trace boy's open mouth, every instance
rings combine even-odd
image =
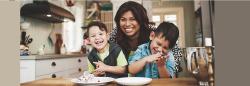
[[[104,42],[103,40],[99,40],[94,42],[96,43],[94,44],[99,45]]]

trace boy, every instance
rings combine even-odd
[[[108,40],[109,36],[107,32],[107,28],[106,28],[105,24],[104,24],[100,22],[91,22],[87,27],[87,31],[86,33],[88,37],[89,42],[93,48],[89,54],[88,57],[88,71],[96,76],[103,76],[117,78],[126,76],[124,66],[128,64],[126,59],[121,49],[117,44],[113,43],[109,43]]]
[[[129,73],[137,77],[159,78],[173,78],[175,73],[174,72],[175,62],[173,54],[170,50],[174,47],[179,36],[179,31],[177,27],[173,24],[168,22],[162,22],[157,28],[156,30],[151,32],[150,35],[150,42],[140,45],[132,56],[129,57]]]

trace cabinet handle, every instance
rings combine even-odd
[[[56,78],[56,74],[52,74],[52,78]]]
[[[80,68],[77,70],[80,72],[83,70]]]
[[[51,66],[56,66],[56,63],[54,62],[52,62]]]
[[[81,61],[81,59],[78,59],[79,64]]]

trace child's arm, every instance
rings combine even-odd
[[[165,64],[167,59],[168,59],[169,56],[168,56],[165,58],[162,57],[158,59],[157,64],[159,74],[160,78],[170,78],[170,74],[168,73],[168,69],[167,69]]]
[[[92,73],[93,74],[95,75],[93,76],[102,76],[106,73],[104,72],[98,72],[94,71],[95,69],[93,65],[91,64],[89,60],[88,61],[88,72]]]
[[[129,72],[134,75],[142,70],[146,64],[146,63],[150,63],[158,59],[159,56],[160,58],[161,54],[152,54],[154,55],[150,55],[143,58],[137,61],[136,61],[129,65]]]
[[[123,74],[125,70],[125,67],[119,66],[111,66],[107,65],[100,61],[96,62],[93,63],[97,65],[95,66],[98,66],[96,70],[94,71],[99,71],[100,72],[105,71],[103,72],[108,72],[116,74]]]
[[[174,56],[173,57],[172,53],[169,53],[166,58],[162,58],[158,59],[157,64],[159,74],[160,78],[175,78],[174,67],[175,67],[175,63]]]
[[[116,62],[117,60],[117,66],[111,66],[107,65],[102,62],[101,61],[96,63],[97,66],[98,64],[98,69],[97,67],[96,71],[103,71],[112,73],[117,74],[121,74],[125,73],[125,66],[129,64],[128,63],[125,56],[122,51],[119,53],[119,57],[118,55]]]

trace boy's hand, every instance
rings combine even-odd
[[[92,74],[95,76],[104,76],[105,74],[105,72],[98,71],[94,71]]]
[[[96,65],[96,67],[95,71],[102,72],[103,72],[107,71],[108,67],[109,66],[100,61],[96,62],[92,62]]]
[[[161,54],[159,53],[151,55],[150,55],[144,58],[144,60],[148,63],[150,63],[157,60],[161,57]]]
[[[165,66],[166,61],[169,57],[169,55],[164,55],[166,56],[162,56],[158,58],[156,62],[158,66]]]

